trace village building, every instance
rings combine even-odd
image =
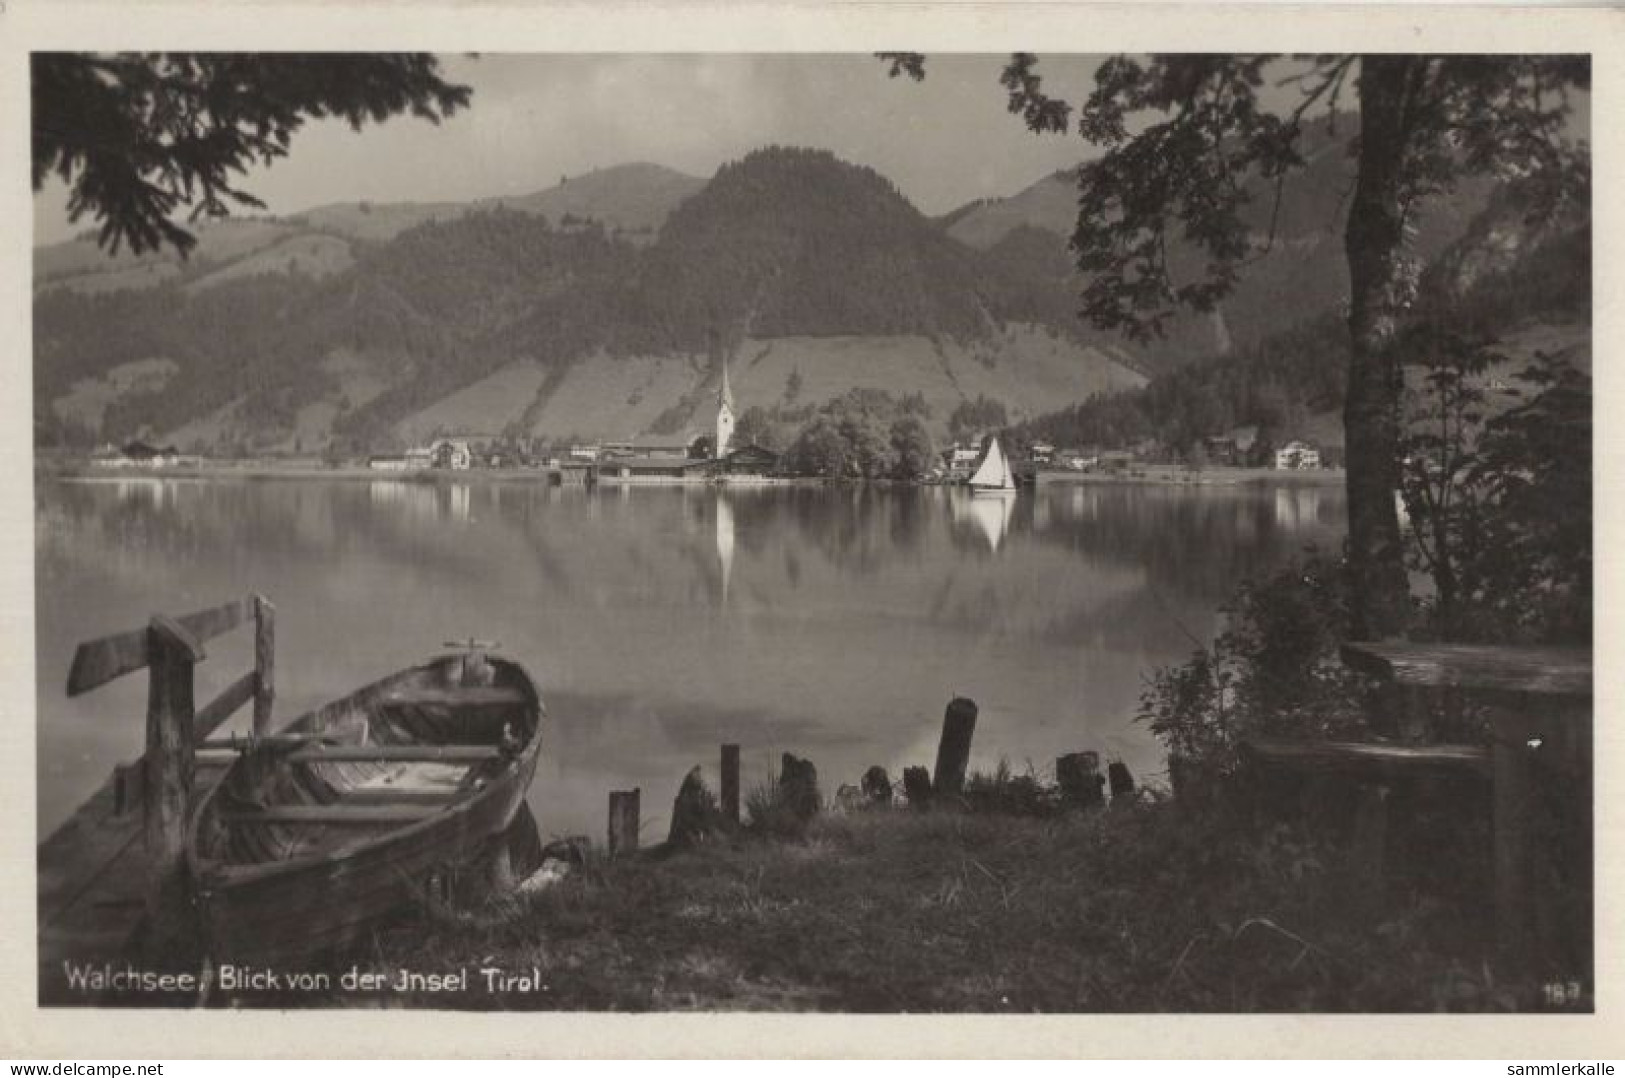
[[[665,440],[647,439],[604,443],[600,454],[601,458],[675,459],[684,460],[690,456],[689,449],[690,442],[682,440]]]
[[[106,447],[92,457],[93,463],[100,466],[127,468],[131,467],[152,468],[175,466],[181,462],[179,451],[174,445],[159,448],[140,440],[133,440],[121,448]]]
[[[439,469],[467,470],[473,465],[474,455],[469,439],[465,437],[444,436],[432,440],[427,448],[432,467]]]
[[[979,447],[973,445],[969,447],[956,442],[944,451],[942,456],[947,475],[950,480],[968,479],[981,455]]]
[[[1278,448],[1275,453],[1274,466],[1277,470],[1294,470],[1317,469],[1321,467],[1321,459],[1318,449],[1302,441],[1294,440]]]
[[[1236,428],[1222,435],[1212,436],[1203,439],[1203,445],[1209,463],[1236,466],[1243,466],[1249,463],[1258,439],[1258,428],[1255,424]]]
[[[740,478],[764,478],[775,474],[779,471],[780,455],[760,446],[746,444],[735,448],[715,463],[714,474],[731,479]]]

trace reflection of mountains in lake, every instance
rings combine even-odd
[[[913,584],[929,573],[967,585],[975,581],[1022,589],[1022,581],[1050,573],[1091,575],[1090,587],[1136,577],[1142,569],[1182,590],[1221,599],[1254,562],[1278,560],[1311,543],[1332,546],[1342,533],[1342,491],[1310,486],[1255,490],[1080,486],[1014,498],[977,498],[959,490],[882,491],[863,489],[621,490],[612,494],[516,484],[181,482],[133,480],[102,484],[58,484],[40,512],[68,515],[77,556],[118,564],[134,550],[249,547],[262,556],[294,559],[362,545],[406,574],[479,573],[538,578],[550,588],[572,592],[591,579],[636,577],[638,595],[688,603],[738,585],[745,605],[819,590],[838,578],[866,580],[853,599],[859,611],[869,604],[876,582],[898,574]]]
[[[253,590],[267,593],[279,606],[279,714],[289,717],[466,635],[498,639],[563,703],[543,762],[543,778],[582,796],[584,825],[599,826],[606,783],[680,775],[724,741],[821,753],[820,768],[847,782],[875,761],[890,767],[935,735],[944,701],[962,691],[983,705],[991,763],[1106,745],[1152,764],[1150,735],[1129,725],[1146,670],[1188,655],[1190,638],[1214,631],[1217,606],[1238,581],[1340,531],[1341,498],[1335,491],[1172,491],[1126,487],[1075,488],[986,502],[957,490],[651,488],[598,493],[525,484],[275,481],[211,481],[174,483],[41,483],[37,508],[40,758],[91,784],[139,738],[139,729],[97,710],[102,693],[66,701],[59,692],[76,641],[143,623],[153,611],[183,612]],[[236,672],[230,660],[199,668],[203,677]]]

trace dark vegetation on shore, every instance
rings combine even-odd
[[[806,1009],[870,1012],[1407,1011],[1511,1009],[1532,1006],[1533,983],[1504,981],[1495,969],[1483,892],[1488,875],[1483,831],[1453,829],[1436,809],[1416,848],[1400,854],[1416,870],[1385,886],[1360,874],[1336,825],[1258,821],[1242,806],[1184,803],[1158,795],[1091,812],[1057,810],[1052,785],[1009,775],[981,777],[981,809],[873,810],[819,816],[793,836],[751,828],[668,853],[610,861],[594,857],[582,871],[538,895],[501,899],[467,912],[431,907],[379,938],[373,969],[451,970],[486,966],[542,975],[539,991],[410,996],[395,1003],[438,1007],[565,1010]]]

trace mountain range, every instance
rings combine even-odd
[[[526,433],[554,440],[672,435],[708,426],[724,360],[740,407],[791,408],[817,404],[860,386],[922,396],[939,433],[956,405],[983,396],[1003,402],[1013,422],[1146,382],[1153,375],[1250,346],[1336,308],[1348,291],[1339,222],[1352,165],[1327,131],[1273,215],[1266,191],[1254,203],[1253,229],[1275,240],[1217,311],[1179,320],[1163,340],[1136,346],[1081,324],[1068,243],[1076,211],[1073,176],[1059,172],[1008,198],[977,201],[935,220],[919,212],[885,177],[822,151],[767,146],[703,179],[651,164],[630,164],[573,177],[533,194],[460,203],[334,204],[283,217],[223,220],[201,226],[193,255],[106,256],[88,237],[35,250],[35,414],[41,441],[99,442],[142,435],[190,448],[317,453],[335,440],[362,449],[404,444],[438,430]],[[1464,236],[1489,195],[1483,183],[1431,204],[1418,232],[1417,252],[1428,260]]]

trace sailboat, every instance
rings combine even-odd
[[[968,481],[974,494],[1013,495],[1017,489],[1013,473],[996,437],[989,439],[989,446],[980,465]]]

